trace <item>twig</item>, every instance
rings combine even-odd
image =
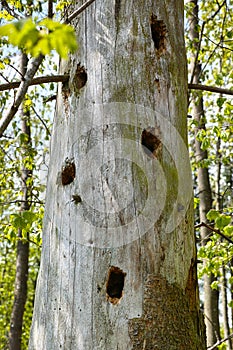
[[[15,70],[21,77],[23,81],[24,79],[24,77],[22,73],[15,67],[13,66],[15,65],[13,65],[9,63],[8,62],[8,66]]]
[[[86,2],[79,8],[70,15],[65,22],[65,23],[69,23],[80,14],[90,5],[96,0],[89,0]]]
[[[207,350],[212,350],[217,349],[215,348],[224,342],[232,338],[233,338],[233,333],[231,334],[227,337],[223,339],[219,340],[212,346],[207,348]]]
[[[35,114],[40,121],[44,126],[49,136],[51,136],[51,134],[45,122],[44,121],[37,112],[33,106],[32,105],[32,109]]]
[[[207,228],[213,232],[217,233],[219,235],[225,239],[232,244],[233,244],[233,241],[228,237],[223,234],[220,230],[212,228],[212,227],[207,224],[203,222],[202,223],[195,225],[194,228],[198,228],[203,227],[203,226]]]
[[[0,72],[0,76],[6,81],[7,81],[8,85],[10,83],[8,79]],[[7,85],[7,84],[6,83],[6,85]]]
[[[199,84],[188,84],[188,88],[191,89],[196,90],[200,90],[212,92],[217,93],[231,95],[233,95],[233,90],[221,88],[216,87],[212,86],[203,85]]]

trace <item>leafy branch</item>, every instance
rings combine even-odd
[[[218,234],[220,236],[226,240],[230,243],[233,244],[233,240],[228,237],[222,233],[219,229],[216,229],[203,222],[201,223],[200,223],[194,226],[194,228],[206,227],[207,228],[211,231]]]

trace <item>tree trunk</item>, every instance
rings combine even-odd
[[[213,274],[207,275],[204,275],[204,308],[205,320],[207,335],[207,346],[213,346],[220,337],[219,314],[218,307],[219,291],[211,289],[211,285],[215,278]],[[205,152],[201,147],[201,142],[195,138],[195,149],[196,161],[198,165],[197,175],[198,193],[200,201],[199,206],[199,210],[200,222],[207,223],[206,215],[212,207],[212,198],[209,174],[209,169],[205,166],[201,165],[202,162],[209,158],[206,150]],[[190,24],[190,28],[189,32],[191,41],[192,39],[194,50],[191,60],[192,74],[192,83],[196,84],[200,83],[201,67],[197,58],[198,56],[198,51],[200,48],[198,26],[198,0],[192,0],[190,1],[193,5],[193,12],[189,19]],[[192,104],[192,109],[195,121],[198,123],[195,132],[195,137],[200,130],[205,130],[205,118],[203,106],[203,99],[200,92]],[[204,226],[199,229],[203,246],[207,243],[210,236],[209,230]]]
[[[21,350],[21,342],[23,321],[24,309],[27,297],[28,266],[29,252],[29,241],[24,242],[22,235],[22,231],[23,230],[19,229],[18,234],[17,248],[16,255],[16,272],[14,292],[14,298],[13,307],[11,315],[10,325],[9,340],[9,350]],[[21,190],[23,194],[22,199],[21,211],[29,210],[30,204],[28,200],[30,192],[30,186],[28,186],[28,181],[31,174],[31,170],[29,170],[23,165],[21,179],[22,186]],[[28,116],[24,109],[23,103],[20,109],[22,128],[22,132],[28,136],[24,146],[27,150],[31,143],[31,137]],[[24,77],[27,68],[27,64],[28,60],[26,55],[22,54],[21,63],[21,72]]]
[[[183,1],[162,1],[104,0],[94,2],[76,22],[79,47],[77,54],[61,67],[61,72],[70,71],[69,85],[60,86],[54,125],[44,224],[44,235],[41,267],[37,287],[34,315],[29,349],[77,349],[81,350],[152,349],[205,349],[202,321],[198,308],[195,241],[193,229],[192,187],[187,147],[186,123],[187,109],[186,99],[187,93],[186,61],[183,32]]]
[[[230,301],[232,304],[233,300],[233,281],[232,283],[233,279],[233,259],[231,259],[230,266],[231,267],[230,272],[231,281],[230,286]],[[231,334],[233,331],[233,313],[231,310]]]
[[[221,278],[220,282],[221,282],[220,288],[221,294],[222,310],[223,326],[224,338],[228,338],[229,337],[231,332],[230,331],[228,311],[228,305],[227,286],[228,282],[227,284],[226,270],[224,265],[223,264],[220,270],[221,274]],[[216,148],[216,184],[215,188],[216,200],[215,198],[216,206],[215,205],[216,209],[217,210],[219,211],[223,209],[223,200],[221,194],[221,172],[222,168],[221,155],[221,139],[219,136],[217,141]],[[232,350],[232,343],[230,338],[226,342],[227,350]],[[220,107],[219,113],[221,113],[221,109]]]
[[[222,306],[222,310],[223,322],[224,338],[228,338],[231,332],[230,331],[229,321],[228,310],[228,303],[227,290],[227,286],[226,271],[224,266],[222,266],[221,273],[222,274],[221,281],[221,286]],[[228,339],[226,342],[226,349],[228,350],[232,350],[232,344],[231,339]]]

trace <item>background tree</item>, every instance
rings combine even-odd
[[[197,165],[197,191],[199,199],[199,217],[200,222],[209,223],[206,216],[212,207],[212,194],[210,182],[209,168],[205,163],[208,159],[207,148],[203,149],[202,144],[198,137],[201,132],[206,132],[206,125],[204,108],[203,103],[203,94],[201,91],[192,95],[192,105],[191,109],[195,125],[195,141],[194,145],[195,149],[195,162]],[[204,274],[204,310],[207,335],[207,346],[213,345],[220,337],[219,313],[218,302],[218,290],[210,288],[215,278],[214,274]],[[201,43],[200,38],[198,18],[198,0],[194,1],[190,1],[190,8],[191,14],[189,18],[190,23],[189,30],[190,39],[192,43],[192,56],[190,68],[191,68],[191,79],[190,83],[198,84],[200,81],[202,67],[198,57]],[[205,246],[211,236],[208,229],[205,225],[200,228],[200,235],[202,243]]]
[[[194,175],[197,176],[197,194],[199,210],[202,211],[203,199],[208,199],[205,193],[212,193],[212,203],[207,207],[217,209],[208,215],[208,209],[204,210],[204,219],[201,213],[197,220],[204,223],[208,220],[215,221],[215,227],[219,229],[213,233],[214,225],[197,225],[206,235],[208,242],[201,240],[204,244],[199,253],[200,260],[204,259],[205,263],[200,270],[202,275],[205,274],[205,282],[212,279],[210,295],[218,292],[218,287],[221,280],[226,282],[221,288],[221,296],[219,309],[225,316],[223,319],[225,326],[224,334],[226,339],[229,334],[229,319],[226,315],[230,311],[226,299],[228,286],[223,273],[225,268],[229,271],[229,261],[232,255],[232,231],[230,214],[232,210],[229,200],[229,195],[232,191],[230,183],[225,177],[224,173],[231,171],[232,147],[229,141],[232,134],[232,117],[229,118],[231,108],[231,99],[221,95],[212,95],[203,91],[202,99],[194,92],[190,98],[195,104],[189,112],[196,117],[190,124],[190,131],[197,127],[201,128],[196,135],[195,145],[198,145],[197,154],[199,159],[193,160]],[[231,76],[228,68],[231,61],[231,45],[229,25],[232,21],[230,7],[232,2],[224,1],[220,3],[196,1],[187,2],[187,13],[193,16],[190,29],[194,34],[190,41],[188,36],[186,41],[192,62],[192,67],[190,75],[191,80],[197,79],[203,84],[227,87],[231,82]],[[217,304],[207,309],[207,305],[211,305],[205,295],[204,302],[208,344],[211,348],[219,338],[218,326],[216,327],[219,318]],[[207,173],[210,180],[204,181],[210,185],[203,187],[203,182],[206,177]],[[232,348],[228,340],[228,349]],[[202,128],[199,127],[201,118]],[[225,237],[220,235],[227,232]],[[204,156],[208,151],[208,157]],[[199,5],[199,11],[196,10]],[[222,270],[221,263],[224,267]],[[225,344],[220,347],[224,348]]]

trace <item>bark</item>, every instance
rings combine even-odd
[[[193,230],[192,186],[186,145],[187,141],[186,119],[187,113],[187,78],[183,31],[183,1],[136,1],[130,0],[114,1],[104,0],[90,5],[80,18],[77,27],[79,47],[77,55],[72,57],[68,63],[61,66],[61,74],[70,70],[70,82],[59,87],[57,106],[51,148],[51,159],[47,190],[41,267],[38,281],[29,349],[102,349],[111,350],[122,349],[170,349],[205,349],[202,320],[198,308],[195,241]]]
[[[204,275],[204,309],[207,339],[207,346],[212,346],[220,337],[219,315],[218,308],[219,291],[211,289],[211,285],[215,278],[211,273],[210,275]],[[206,215],[212,207],[212,197],[209,174],[209,170],[206,166],[202,166],[200,163],[208,159],[207,151],[201,149],[201,143],[195,138],[195,152],[197,165],[199,163],[197,174],[198,193],[200,201],[199,208],[199,212],[200,222],[208,224]],[[193,14],[189,17],[190,25],[190,38],[193,42],[193,45],[196,51],[193,53],[192,62],[192,72],[193,83],[197,84],[200,82],[201,66],[196,58],[198,57],[198,51],[200,48],[198,28],[198,0],[192,0],[193,6]],[[205,130],[205,118],[203,106],[203,100],[202,95],[198,95],[192,104],[192,109],[195,121],[198,123],[195,132],[195,136],[201,129]],[[200,233],[203,246],[207,243],[210,236],[210,232],[207,227],[203,225],[200,228]]]
[[[226,342],[227,350],[232,350],[232,342],[229,338],[231,332],[230,331],[229,321],[228,310],[228,306],[227,287],[227,283],[225,267],[223,266],[222,265],[221,274],[222,274],[221,281],[221,288],[222,306],[223,326],[224,334],[224,338],[228,338],[228,340]]]
[[[14,292],[14,298],[13,307],[11,315],[10,325],[9,340],[9,350],[21,350],[21,342],[23,321],[24,309],[27,297],[27,289],[28,271],[29,245],[29,241],[26,242],[22,240],[22,231],[23,230],[19,229],[18,236],[16,258],[16,272]],[[31,207],[28,200],[29,198],[30,189],[27,184],[27,180],[31,174],[25,167],[23,167],[21,176],[22,186],[21,190],[23,194],[22,198],[21,211],[27,210]],[[22,132],[28,136],[28,140],[27,144],[30,145],[30,129],[27,118],[26,120],[25,117],[24,108],[22,104],[21,108]],[[27,59],[26,55],[22,55],[21,71],[24,75],[27,67]]]
[[[227,350],[232,350],[232,343],[230,338],[229,337],[231,332],[230,331],[229,321],[228,308],[227,284],[227,282],[225,266],[223,265],[221,269],[221,284],[220,288],[221,292],[222,310],[223,324],[224,338],[229,338],[226,342]],[[221,171],[222,167],[221,158],[221,141],[220,136],[217,141],[216,148],[217,172],[216,170],[216,185],[215,189],[216,197],[216,210],[222,210],[223,208],[222,198],[221,193]],[[218,112],[221,112],[221,108],[220,111]]]
[[[230,300],[232,303],[233,299],[233,284],[231,281],[230,285]],[[233,280],[233,258],[230,263],[231,270],[230,268],[231,273],[230,271],[231,280],[232,282]],[[233,312],[231,312],[231,323],[232,327],[231,328],[231,333],[233,330]]]

